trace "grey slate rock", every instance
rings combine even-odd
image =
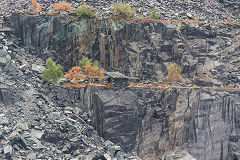
[[[4,28],[0,28],[0,32],[11,33],[15,32],[14,31],[14,29],[7,27],[2,27]]]
[[[37,65],[33,64],[32,66],[32,70],[38,73],[42,73],[46,68],[46,67],[39,65]]]
[[[6,159],[11,160],[12,158],[11,159],[13,150],[12,146],[8,145],[4,147],[4,154],[6,158]]]
[[[36,153],[29,153],[26,157],[27,160],[35,160],[36,158]]]
[[[1,66],[4,70],[9,64],[11,59],[11,57],[6,50],[2,49],[0,49],[0,68]]]

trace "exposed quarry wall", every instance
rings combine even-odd
[[[233,37],[239,33],[239,26],[225,25],[216,25],[192,23],[176,23],[115,21],[107,19],[103,20],[70,20],[66,18],[50,16],[14,15],[11,24],[22,41],[22,45],[28,47],[30,52],[37,52],[41,58],[53,57],[67,69],[77,64],[82,54],[100,61],[107,71],[116,70],[130,76],[161,81],[167,73],[167,66],[174,61],[181,66],[185,84],[195,84],[205,86],[224,85],[239,86],[240,79],[238,66],[240,65],[239,56],[239,40]],[[78,107],[87,112],[92,121],[92,124],[101,136],[121,146],[126,151],[136,150],[142,159],[160,159],[165,154],[176,149],[185,149],[194,157],[199,160],[213,160],[238,159],[239,153],[239,91],[221,91],[198,89],[161,89],[157,90],[144,88],[140,89],[129,88],[117,89],[107,89],[96,87],[87,87],[79,89],[52,89],[50,93],[46,93],[59,105],[68,105]],[[192,79],[201,75],[206,78],[202,78]]]
[[[167,76],[167,68],[170,63],[175,62],[181,66],[184,82],[203,86],[222,85],[227,85],[238,86],[240,80],[236,66],[240,65],[238,58],[239,47],[238,38],[233,38],[240,33],[240,26],[236,25],[197,23],[148,22],[116,21],[108,19],[96,20],[69,20],[69,17],[54,16],[24,15],[14,14],[11,19],[11,27],[15,28],[17,34],[21,39],[23,45],[28,47],[30,52],[37,52],[42,58],[53,57],[60,63],[61,63],[66,70],[77,64],[82,55],[86,55],[99,61],[106,70],[111,71],[119,71],[129,76],[137,77],[141,79],[152,79],[157,81],[161,81]],[[204,80],[197,78],[203,76]]]
[[[216,58],[216,51],[224,41],[216,39],[217,34],[216,29],[211,29],[210,25],[194,23],[189,24],[183,23],[157,22],[147,22],[115,21],[107,19],[99,20],[68,20],[68,17],[42,16],[34,15],[19,15],[17,14],[12,17],[12,22],[11,26],[16,29],[16,34],[21,38],[23,45],[28,46],[31,51],[34,47],[42,57],[46,57],[53,56],[67,69],[77,64],[82,55],[86,55],[100,61],[103,66],[108,70],[116,70],[130,76],[138,77],[142,79],[147,79],[162,80],[167,73],[166,68],[170,63],[175,62],[181,65],[183,74],[187,76],[201,74],[204,72],[209,72],[210,69],[220,65],[218,61],[214,62],[215,66],[209,64],[209,58]],[[218,33],[221,34],[221,29],[218,29]]]
[[[157,90],[144,88],[137,89],[131,88],[117,90],[113,89],[106,89],[98,87],[88,87],[80,89],[59,89],[52,92],[57,95],[61,94],[60,98],[59,96],[52,97],[58,105],[68,105],[77,106],[88,112],[92,120],[92,124],[101,136],[121,146],[126,152],[136,150],[142,159],[161,159],[163,155],[176,149],[186,150],[194,157],[199,160],[218,160],[235,159],[240,158],[238,155],[239,151],[239,109],[240,105],[239,98],[239,91],[219,91],[195,89],[161,89]]]

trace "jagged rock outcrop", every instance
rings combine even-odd
[[[67,69],[77,64],[82,55],[86,55],[94,59],[99,60],[103,67],[109,71],[118,71],[126,75],[140,78],[141,79],[151,79],[162,82],[167,74],[167,68],[170,63],[175,62],[181,66],[185,84],[193,84],[204,86],[218,86],[225,85],[238,87],[240,80],[237,66],[240,65],[239,56],[238,58],[239,47],[237,35],[240,35],[240,29],[238,25],[194,23],[154,22],[144,22],[116,21],[108,19],[100,20],[72,20],[68,21],[66,17],[42,16],[22,15],[16,14],[12,17],[11,26],[16,29],[16,33],[21,39],[23,45],[28,47],[30,52],[37,52],[42,58],[53,57]]]

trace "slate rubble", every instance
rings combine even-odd
[[[163,19],[193,19],[198,20],[209,21],[226,22],[229,15],[234,19],[230,12],[223,8],[223,4],[220,3],[216,0],[137,0],[139,1],[133,0],[83,0],[85,1],[77,0],[71,0],[70,2],[76,9],[79,4],[83,2],[87,4],[92,5],[96,10],[99,17],[104,17],[109,16],[110,13],[109,8],[112,4],[117,3],[129,3],[133,7],[137,9],[137,13],[136,17],[149,17],[148,10],[154,8],[158,9],[160,14]],[[22,10],[31,11],[31,0],[17,0],[19,1],[11,0],[1,0],[0,4],[3,10],[7,10],[11,11]],[[45,11],[51,11],[53,4],[60,0],[38,0],[38,4],[39,2],[43,7]]]
[[[7,99],[1,100],[0,113],[0,159],[15,159],[19,158],[38,159],[69,159],[73,158],[80,159],[94,159],[103,158],[108,159],[115,156],[121,157],[124,153],[120,152],[119,148],[109,141],[106,141],[98,135],[96,131],[90,125],[88,114],[79,108],[74,108],[67,106],[58,106],[48,97],[43,94],[43,88],[47,86],[42,84],[40,73],[44,63],[42,59],[30,54],[23,48],[18,47],[18,39],[11,34],[12,29],[2,27],[0,30],[0,39],[1,43],[0,50],[0,86],[1,94],[8,94]],[[188,3],[184,1],[173,1],[133,1],[132,5],[136,7],[141,7],[137,10],[142,13],[137,15],[147,17],[147,9],[152,8],[156,6],[162,9],[165,18],[194,18],[199,17],[200,20],[219,21],[225,22],[230,14],[225,10],[215,1],[210,0],[200,1],[195,0]],[[23,9],[30,10],[29,1],[0,1],[2,9],[17,10]],[[102,5],[106,8],[115,1],[85,1],[96,7],[100,15],[108,15],[102,12]],[[230,79],[239,82],[240,78],[238,75],[238,67],[232,72],[235,74],[223,74],[222,79]],[[229,44],[228,52],[233,49],[232,55],[235,56],[234,51],[238,49],[238,45],[234,46]],[[46,6],[50,6],[54,1],[46,1],[39,1]],[[193,159],[188,153],[183,153],[183,158],[185,154],[188,158]],[[170,154],[167,158],[175,157],[179,155]],[[76,1],[77,2],[73,2],[75,8],[80,3]],[[127,159],[138,159],[138,157],[132,156]],[[237,77],[227,77],[235,75]],[[228,61],[227,55],[225,60]],[[108,8],[104,11],[108,12]],[[113,152],[117,152],[116,156]]]

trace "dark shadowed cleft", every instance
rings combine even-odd
[[[47,142],[56,144],[57,143],[62,140],[64,139],[60,136],[62,134],[59,132],[55,132],[49,133],[51,132],[45,132],[47,133],[43,135],[43,140],[47,141]]]
[[[9,92],[7,88],[0,88],[0,106],[8,106],[12,104],[11,98],[12,96],[10,92]]]
[[[11,141],[11,145],[14,146],[15,149],[22,149],[27,150],[28,149],[28,145],[27,145],[26,141],[25,141],[20,137],[14,137]]]
[[[92,159],[94,160],[108,160],[102,155],[98,156],[97,156]]]

